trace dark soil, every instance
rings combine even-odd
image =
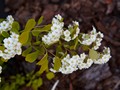
[[[111,49],[111,53],[112,57],[108,63],[103,65],[94,65],[90,68],[86,70],[78,71],[77,71],[70,75],[66,76],[64,76],[60,74],[56,74],[56,78],[51,81],[49,81],[45,79],[44,84],[40,89],[41,90],[50,90],[56,80],[59,79],[60,81],[56,89],[57,90],[120,90],[120,0],[6,0],[5,3],[6,3],[5,12],[13,15],[16,20],[19,21],[22,26],[24,26],[24,25],[29,18],[34,18],[37,20],[42,14],[44,17],[44,23],[50,23],[53,16],[59,13],[60,14],[64,17],[65,24],[71,23],[72,20],[76,20],[80,22],[80,26],[81,32],[86,32],[92,29],[92,24],[96,27],[98,31],[100,31],[105,34],[104,41],[102,42],[102,46],[109,46]],[[32,90],[27,88],[23,90]]]

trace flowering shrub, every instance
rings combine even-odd
[[[25,30],[20,30],[19,23],[15,21],[14,20],[10,15],[5,19],[7,20],[2,20],[0,24],[0,56],[2,61],[6,61],[10,59],[11,58],[15,57],[15,55],[21,55],[26,58],[25,59],[26,61],[31,63],[35,61],[36,61],[40,68],[36,73],[36,75],[40,75],[44,72],[48,72],[47,73],[46,75],[48,79],[52,79],[54,77],[54,73],[60,72],[63,74],[69,74],[74,72],[75,71],[79,70],[86,69],[92,66],[92,64],[103,64],[108,62],[111,57],[110,52],[110,48],[108,47],[104,47],[103,52],[98,51],[101,44],[101,42],[104,36],[101,32],[97,32],[97,31],[93,25],[93,30],[87,34],[80,32],[79,23],[80,22],[74,21],[66,28],[64,25],[63,18],[58,14],[52,19],[52,23],[47,25],[41,25],[42,23],[43,17],[40,17],[40,18],[37,23],[34,19],[29,19],[24,29]],[[79,49],[80,47],[82,50],[82,54]],[[22,47],[25,47],[25,51],[24,48],[22,51]],[[47,65],[49,64],[50,66]],[[0,71],[1,73],[1,68]]]

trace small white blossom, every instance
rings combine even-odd
[[[63,28],[64,24],[65,23],[61,22],[62,17],[60,15],[56,15],[54,19],[53,17],[52,23],[51,30],[48,34],[43,36],[42,39],[42,40],[45,44],[50,45],[59,41],[60,38],[63,33]]]
[[[13,17],[11,15],[7,15],[9,16],[5,19],[7,20],[0,23],[0,33],[4,32],[2,31],[7,31],[11,30],[12,26],[12,24],[14,21]]]
[[[88,58],[87,60],[86,60],[87,55],[84,53],[80,55],[80,60],[78,64],[78,67],[81,70],[81,69],[86,69],[89,68],[93,64],[93,60]],[[85,60],[86,60],[86,61]]]
[[[64,31],[64,36],[65,38],[64,38],[65,41],[69,42],[69,41],[74,40],[76,37],[78,37],[78,35],[80,31],[80,29],[79,29],[79,23],[77,21],[73,21],[73,25],[70,25],[68,26],[68,30],[66,30]],[[70,30],[71,28],[73,29],[73,27],[76,27],[75,32],[74,34],[73,37],[71,37],[71,33]],[[77,26],[77,27],[76,26]]]
[[[97,33],[95,27],[93,25],[93,30],[88,34],[83,34],[82,37],[82,41],[79,42],[85,45],[92,45],[93,43],[93,47],[91,47],[95,50],[99,49],[100,45],[101,45],[101,41],[102,41],[104,35],[100,32]]]
[[[102,53],[100,57],[98,60],[94,60],[94,63],[97,64],[103,64],[108,62],[111,57],[110,52],[110,48],[106,48],[106,46],[103,51],[103,55]]]
[[[70,34],[71,34],[69,30],[65,30],[64,33],[65,38],[66,37],[70,36]]]
[[[18,39],[19,37],[19,35],[12,32],[10,36],[11,37],[6,38],[3,40],[5,49],[4,52],[0,51],[0,56],[5,59],[9,59],[14,57],[16,54],[19,55],[20,55],[22,51],[21,46],[22,46]]]

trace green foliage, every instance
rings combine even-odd
[[[26,56],[25,60],[31,63],[35,61],[38,57],[39,55],[39,51],[34,51],[36,52],[33,52],[27,55]]]
[[[48,58],[48,53],[46,53],[43,57],[37,64],[37,65],[41,65],[45,63],[45,62]]]
[[[50,30],[51,26],[51,24],[49,24],[45,26],[40,28],[35,28],[32,30],[32,34],[33,36],[37,36],[41,33],[44,32],[48,32]]]
[[[89,57],[94,60],[95,60],[99,58],[99,56],[98,52],[92,49],[90,49],[89,53]]]
[[[30,35],[28,31],[25,31],[27,32],[23,32],[20,36],[19,39],[20,43],[24,44],[23,45],[27,43],[29,39]]]
[[[42,74],[44,71],[48,71],[48,53],[46,53],[43,57],[37,64],[37,65],[41,65],[41,67],[39,71],[38,70],[38,74]]]
[[[25,83],[25,77],[19,74],[15,75],[17,76],[12,76],[11,75],[10,80],[4,80],[4,78],[2,78],[2,82],[0,84],[0,90],[20,90],[20,86],[24,85]]]
[[[0,22],[0,23],[4,21],[6,19],[2,19],[1,17]]]
[[[56,56],[54,59],[54,68],[53,66],[54,70],[58,71],[61,66],[61,59],[60,58]]]
[[[29,32],[35,27],[36,23],[37,22],[33,19],[29,19],[25,27],[24,32],[28,31]]]
[[[18,22],[14,21],[12,25],[12,27],[11,31],[16,33],[19,34],[20,26]]]
[[[32,51],[32,47],[27,48],[25,51],[22,52],[22,56],[24,56],[24,57],[28,55],[26,54],[28,54]]]
[[[57,56],[61,57],[64,53],[63,52],[62,46],[60,45],[58,45],[56,49],[56,56]]]
[[[48,72],[46,75],[47,79],[50,80],[54,78],[55,76],[53,72]]]
[[[4,46],[0,46],[0,50],[3,51],[5,50],[5,47]]]
[[[0,44],[3,40],[4,38],[1,34],[0,37]]]
[[[32,86],[34,90],[38,90],[38,89],[43,83],[42,78],[39,78],[32,81]]]
[[[37,25],[38,23],[38,25],[42,23],[44,17],[42,15],[39,19]]]
[[[2,32],[2,36],[6,38],[10,36],[9,35],[8,32],[4,31]]]
[[[89,50],[89,46],[85,45],[82,45],[82,49],[85,51],[88,51]]]

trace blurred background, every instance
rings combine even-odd
[[[29,18],[35,18],[37,21],[40,16],[44,16],[44,22],[45,24],[50,23],[54,15],[59,14],[63,16],[64,17],[65,25],[68,25],[72,21],[74,20],[79,21],[80,25],[81,32],[87,32],[92,29],[92,25],[94,25],[98,31],[101,31],[105,35],[104,39],[102,43],[102,47],[106,46],[110,46],[111,52],[112,57],[109,62],[103,65],[94,65],[90,68],[89,69],[75,72],[70,75],[65,77],[61,79],[60,77],[63,75],[59,74],[56,74],[56,77],[52,80],[50,81],[46,79],[43,80],[45,80],[43,84],[39,89],[40,90],[50,90],[56,80],[59,79],[60,81],[56,89],[57,90],[120,90],[120,0],[0,0],[0,18],[4,18],[8,15],[13,15],[14,19],[21,23],[20,24],[22,29]],[[33,70],[35,70],[35,63],[30,64],[30,63],[25,62],[23,57],[17,56],[13,59],[8,61],[3,69],[2,77],[3,76],[4,76],[8,78],[8,80],[11,75],[17,75],[15,74],[21,73],[21,74],[25,73],[25,74]],[[20,90],[33,90],[33,89],[29,87],[29,88],[24,85],[22,86],[21,86]]]

